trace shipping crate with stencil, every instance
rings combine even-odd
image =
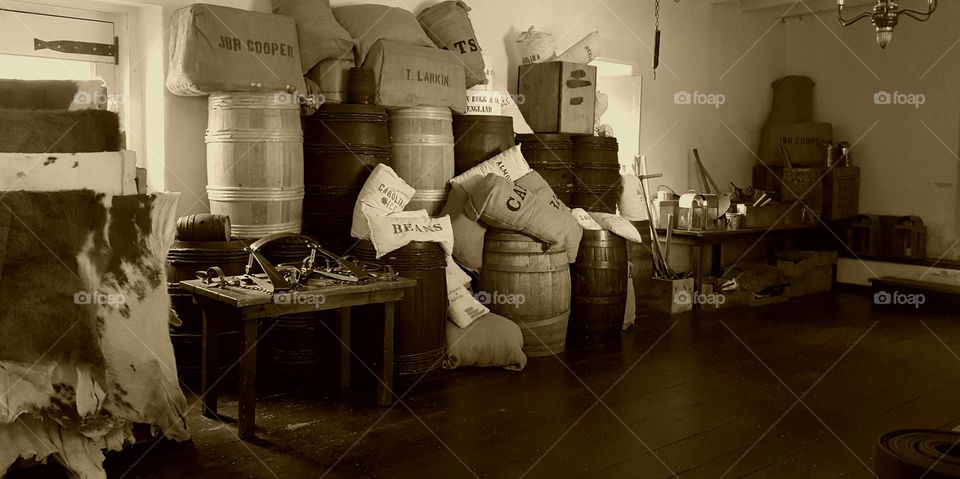
[[[463,65],[453,52],[433,48],[410,45],[380,39],[374,46],[361,67],[374,71],[377,87],[377,103],[384,106],[403,108],[421,106],[446,107],[458,113],[464,113],[466,109],[466,92]]]
[[[175,11],[170,19],[169,67],[165,85],[174,95],[199,96],[222,91],[244,92],[305,91],[298,46],[297,32],[294,19],[289,17],[206,4],[193,4]]]
[[[674,280],[669,280],[654,278],[648,280],[634,277],[637,309],[638,315],[647,312],[655,312],[669,314],[678,314],[693,310],[694,278],[689,278]]]
[[[569,62],[546,62],[519,66],[518,96],[523,100],[517,102],[521,112],[535,133],[556,133],[592,135],[594,129],[597,71],[595,66]]]

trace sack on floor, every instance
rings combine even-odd
[[[377,259],[414,241],[440,243],[447,255],[451,254],[454,240],[449,216],[438,218],[430,218],[424,210],[412,212],[399,212],[386,214],[363,203],[361,208],[367,220],[370,231],[370,240],[373,244],[377,253]]]
[[[486,80],[484,64],[480,47],[468,14],[471,9],[462,1],[445,1],[426,9],[419,14],[418,18],[425,33],[438,47],[457,54],[464,66],[466,81],[465,88],[469,88]]]
[[[328,0],[271,0],[274,14],[290,16],[295,20],[300,53],[301,70],[305,74],[322,60],[331,57],[338,57],[352,49],[354,42],[350,35],[337,21],[333,14]]]
[[[475,272],[479,272],[482,266],[484,239],[487,227],[482,223],[466,216],[464,210],[468,196],[461,184],[453,184],[446,203],[440,214],[441,216],[448,215],[451,219],[454,238],[453,257],[466,268]]]
[[[352,236],[359,239],[369,239],[369,229],[361,205],[365,204],[371,208],[378,209],[386,213],[402,211],[410,201],[415,192],[414,188],[407,184],[392,168],[381,163],[376,166],[364,184],[359,195],[354,209],[351,232]]]
[[[583,229],[588,230],[594,230],[596,231],[603,230],[603,227],[592,218],[589,213],[581,208],[576,208],[571,211],[571,213],[578,222]]]
[[[334,8],[333,12],[339,24],[343,26],[356,41],[356,63],[361,66],[377,41],[382,40],[392,41],[410,45],[435,48],[434,44],[426,35],[416,17],[410,12],[402,8],[373,4],[362,4]]]
[[[532,171],[522,154],[519,145],[517,145],[473,167],[449,181],[453,184],[461,184],[469,192],[472,187],[487,174],[494,174],[505,178],[511,182],[515,182]]]
[[[596,223],[600,225],[603,229],[634,243],[642,243],[642,238],[635,226],[625,219],[619,216],[613,214],[597,212],[590,212],[589,214]]]
[[[552,188],[540,174],[536,171],[531,171],[515,182],[518,185],[534,192],[548,201],[551,206],[564,213],[570,213],[571,209],[559,199]]]
[[[530,26],[527,31],[520,33],[516,40],[517,49],[521,59],[521,64],[539,63],[552,60],[556,54],[555,50],[556,46],[555,38],[549,33],[534,30],[534,26]]]
[[[547,243],[564,245],[570,262],[574,262],[582,235],[582,230],[576,220],[568,213],[562,212],[550,205],[547,200],[511,182],[505,178],[494,174],[488,174],[468,193],[469,199],[465,207],[465,215],[471,219],[479,219],[492,226],[513,231],[520,231]]]
[[[460,366],[499,367],[514,371],[523,371],[528,359],[523,352],[523,336],[520,328],[515,322],[493,313],[487,313],[479,318],[466,328],[461,328],[448,321],[446,325],[446,351],[442,366],[446,369],[453,369]]]

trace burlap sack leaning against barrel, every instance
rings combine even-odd
[[[495,313],[513,320],[521,327],[524,339],[524,352],[530,357],[553,355],[564,351],[570,310],[571,294],[570,272],[567,255],[562,245],[550,246],[518,232],[492,228],[486,233],[483,262],[479,283],[478,300]]]
[[[419,14],[418,18],[425,33],[439,48],[451,51],[457,54],[464,66],[466,83],[464,87],[469,88],[486,80],[484,60],[481,53],[481,49],[468,14],[471,9],[462,1],[445,1],[428,8]]]
[[[602,344],[616,344],[620,339],[623,326],[627,295],[628,267],[626,240],[606,230],[589,230],[585,229],[576,261],[571,272],[573,297],[566,344],[571,348]]]
[[[373,169],[380,163],[390,165],[390,148],[388,128],[388,116],[385,109],[379,106],[338,104],[323,104],[313,116],[304,119],[304,165],[306,196],[304,203],[304,233],[317,237],[322,244],[337,251],[350,244],[350,231],[354,207],[363,186]]]
[[[403,180],[417,190],[405,209],[409,211],[425,209],[430,216],[437,216],[445,205],[449,192],[449,180],[454,176],[454,141],[451,112],[447,107],[418,107],[390,111],[390,139],[393,169]]]
[[[301,233],[302,207],[304,195],[303,154],[303,141],[298,104],[291,94],[281,92],[253,93],[230,92],[211,94],[208,101],[208,127],[206,131],[207,169],[207,191],[211,213],[226,215],[231,218],[233,237],[245,239],[255,239],[279,232]]]

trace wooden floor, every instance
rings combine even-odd
[[[494,370],[462,369],[425,380],[406,393],[403,401],[388,411],[359,396],[343,402],[337,398],[290,393],[262,397],[258,405],[258,441],[239,443],[231,427],[200,417],[195,400],[189,420],[194,440],[181,444],[162,442],[143,444],[107,456],[110,478],[229,478],[404,477],[657,478],[793,478],[872,477],[874,439],[886,430],[917,427],[956,427],[960,417],[960,314],[873,310],[866,294],[842,293],[762,308],[730,310],[646,321],[625,333],[621,351],[590,351],[532,360],[522,373]],[[10,477],[58,477],[56,468],[45,467]],[[228,398],[222,413],[235,416],[236,404]]]

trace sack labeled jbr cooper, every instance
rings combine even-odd
[[[290,17],[205,4],[193,4],[172,13],[170,25],[169,64],[166,86],[174,94],[186,96],[199,96],[222,91],[250,92],[271,91],[305,91],[295,21]]]
[[[481,47],[478,42],[468,15],[470,8],[462,1],[444,1],[423,11],[418,17],[425,33],[438,47],[450,51],[459,56],[465,71],[465,87],[469,88],[484,81],[486,77]]]

